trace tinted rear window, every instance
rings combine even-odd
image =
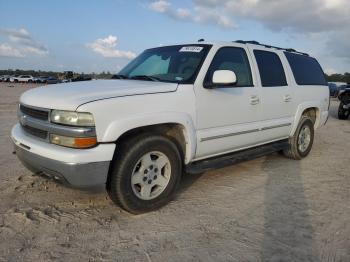
[[[273,86],[285,86],[287,85],[285,73],[281,62],[279,56],[275,53],[267,51],[258,50],[254,50],[254,55],[256,59],[258,66],[259,71],[262,84],[262,86],[266,87]]]
[[[304,55],[296,54],[294,53],[284,52],[292,70],[295,80],[298,85],[327,85],[323,71],[317,60],[311,57]]]

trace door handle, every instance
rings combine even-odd
[[[285,103],[286,102],[290,102],[292,99],[293,98],[289,95],[285,95],[283,99]]]
[[[260,101],[259,97],[255,95],[251,95],[253,96],[250,96],[250,103],[251,105],[255,105],[259,103]]]

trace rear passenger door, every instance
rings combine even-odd
[[[266,142],[280,139],[288,137],[291,131],[294,111],[294,89],[288,84],[290,81],[287,76],[286,72],[286,60],[282,52],[278,51],[275,52],[267,48],[252,48],[250,50],[256,64],[258,79],[258,84],[261,88],[260,100],[261,106],[261,127],[260,138],[261,142]]]

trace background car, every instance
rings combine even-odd
[[[338,93],[339,95],[340,91],[344,90],[350,87],[349,86],[348,84],[341,84],[343,85],[339,85],[338,88]]]
[[[329,90],[330,92],[330,96],[335,97],[338,95],[338,86],[334,83],[328,83]]]
[[[54,77],[50,76],[41,76],[36,78],[36,83],[40,83],[53,84],[60,83],[60,80]]]
[[[92,77],[88,75],[80,75],[75,78],[71,79],[71,82],[82,81],[87,81],[92,80]]]
[[[19,82],[26,83],[32,83],[36,81],[36,80],[33,76],[29,75],[15,75],[10,78],[10,82],[15,82],[15,83]]]
[[[7,82],[8,79],[9,81],[10,76],[8,75],[3,75],[1,76],[0,77],[0,81],[3,82]]]
[[[47,78],[46,83],[49,84],[56,84],[62,82],[60,80],[54,77],[51,77],[51,76]]]
[[[47,78],[49,77],[47,76],[38,76],[40,77],[36,77],[36,83],[45,83]]]
[[[19,75],[21,76],[17,77],[18,82],[22,82],[29,83],[35,82],[36,80],[33,76],[29,75]]]
[[[18,79],[19,75],[13,75],[11,76],[10,77],[9,82],[13,82],[11,83],[15,82],[18,82]]]

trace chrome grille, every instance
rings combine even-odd
[[[49,111],[47,110],[42,110],[29,107],[28,107],[24,105],[20,105],[20,111],[25,115],[27,115],[37,119],[48,121],[49,117]]]
[[[41,130],[33,127],[27,126],[23,126],[21,127],[25,130],[24,131],[36,137],[38,137],[42,139],[47,139],[48,133],[47,131]]]
[[[57,124],[50,121],[50,109],[32,107],[20,104],[18,110],[18,116],[19,122],[24,132],[39,139],[49,142],[49,135],[53,134],[70,137],[92,137],[96,136],[96,132],[95,127],[82,127],[78,126],[76,127]]]

